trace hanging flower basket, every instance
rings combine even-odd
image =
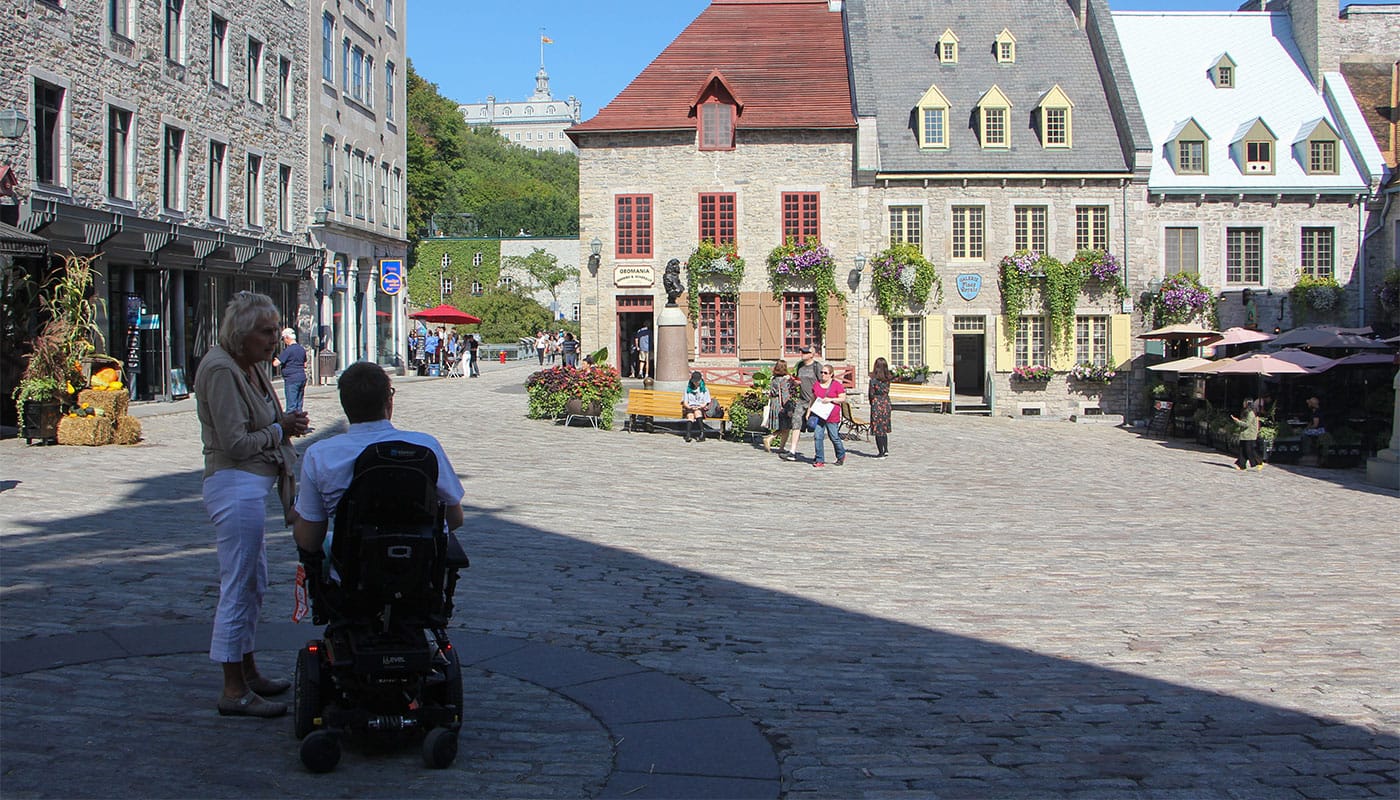
[[[943,297],[941,282],[933,264],[928,261],[917,247],[904,243],[898,243],[871,258],[872,285],[880,313],[886,317],[891,317],[908,308],[923,307],[933,295],[935,304],[941,304]]]
[[[1042,287],[1047,273],[1047,266],[1060,262],[1035,250],[1021,250],[1002,258],[999,264],[999,285],[1003,309],[1010,335],[1014,336],[1019,329],[1021,317],[1030,306],[1032,292],[1037,287]]]
[[[826,331],[827,298],[835,298],[844,307],[845,297],[836,286],[834,277],[835,261],[829,249],[814,237],[808,237],[804,243],[798,243],[795,237],[789,237],[786,242],[770,251],[767,260],[770,286],[775,299],[780,299],[784,291],[793,286],[810,283],[815,291],[818,333]]]
[[[1108,251],[1094,249],[1079,251],[1071,262],[1089,284],[1091,293],[1098,297],[1111,288],[1119,300],[1127,297],[1127,289],[1122,277],[1123,272],[1121,263],[1118,258]]]
[[[1381,284],[1376,291],[1378,300],[1387,311],[1393,312],[1400,308],[1400,268],[1392,268],[1386,272]]]
[[[689,313],[692,321],[698,320],[700,288],[708,284],[730,299],[736,298],[745,273],[745,261],[737,253],[736,245],[732,243],[718,245],[707,240],[700,242],[690,255],[686,263]]]
[[[1289,294],[1295,321],[1302,321],[1308,319],[1323,320],[1332,319],[1341,308],[1343,297],[1343,288],[1331,277],[1324,278],[1302,275]]]
[[[1198,276],[1192,273],[1180,272],[1166,278],[1158,292],[1149,296],[1148,302],[1152,310],[1155,326],[1183,323],[1198,320],[1214,326],[1216,322],[1216,310],[1217,300],[1213,290],[1201,283]]]

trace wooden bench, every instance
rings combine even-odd
[[[683,393],[657,390],[633,389],[628,391],[626,410],[628,430],[636,432],[639,418],[654,419],[682,419],[682,409]],[[718,401],[724,413],[720,418],[706,417],[718,421],[722,435],[728,422],[728,408],[738,396],[747,392],[752,387],[716,384],[707,387],[712,399]],[[647,430],[653,427],[648,423]]]
[[[951,403],[951,389],[947,386],[938,386],[927,384],[890,383],[889,396],[892,405],[931,405],[939,407],[939,410],[946,411]]]

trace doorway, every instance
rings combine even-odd
[[[655,333],[653,325],[653,305],[651,296],[622,295],[616,298],[617,315],[616,328],[617,337],[614,345],[616,357],[612,359],[623,377],[645,378],[639,354],[632,351],[632,345],[642,328],[647,328],[650,333],[649,339],[653,353],[655,346]],[[654,364],[654,356],[647,360],[648,365]]]
[[[985,391],[986,362],[985,343],[986,345],[984,317],[960,316],[954,318],[953,375],[954,392],[959,395],[984,397]]]

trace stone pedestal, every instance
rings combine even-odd
[[[1397,372],[1392,385],[1396,390],[1395,403],[1392,420],[1392,430],[1389,447],[1380,451],[1375,458],[1369,459],[1367,463],[1367,482],[1379,486],[1400,490],[1400,372]]]
[[[658,319],[655,364],[653,370],[656,390],[682,392],[689,379],[688,349],[685,341],[687,320],[684,312],[676,305],[668,305],[662,309]]]

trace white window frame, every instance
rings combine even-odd
[[[292,198],[291,183],[293,175],[293,169],[290,165],[278,163],[278,188],[277,225],[279,232],[287,233],[291,232],[292,205]]]
[[[246,164],[245,187],[245,223],[248,228],[261,229],[264,225],[264,199],[263,176],[265,160],[262,154],[250,151],[247,155]]]
[[[1197,275],[1200,275],[1200,256],[1201,252],[1200,229],[1197,225],[1164,225],[1162,242],[1163,268],[1165,275],[1172,275],[1182,271]],[[1193,258],[1194,264],[1188,268],[1183,265],[1184,260],[1181,256],[1181,242],[1186,231],[1190,231],[1193,245]],[[1174,235],[1179,239],[1176,248],[1178,256],[1176,263],[1172,263],[1170,256],[1172,248],[1171,240]],[[1180,234],[1174,234],[1174,231],[1182,231]]]
[[[950,259],[954,261],[984,261],[986,250],[986,205],[978,203],[960,203],[951,207],[949,232],[950,252]],[[960,211],[965,213],[965,219],[959,222]],[[960,234],[958,229],[961,225],[964,229]]]
[[[217,14],[210,13],[210,79],[213,84],[227,88],[229,81],[228,46],[228,35],[229,25],[228,20]]]
[[[226,222],[228,218],[228,206],[227,185],[229,148],[227,142],[210,138],[208,148],[206,186],[206,213],[211,221]],[[219,171],[215,173],[216,163]],[[219,158],[215,158],[217,150]]]
[[[387,121],[394,121],[395,117],[395,88],[396,68],[394,62],[387,61],[385,67],[385,117]]]
[[[928,366],[923,363],[925,347],[927,321],[923,316],[911,315],[888,318],[890,334],[890,364],[894,366],[909,366],[913,367]]]
[[[32,121],[29,132],[33,140],[32,150],[34,177],[37,185],[50,189],[67,189],[70,185],[70,155],[71,147],[70,102],[71,88],[66,81],[55,80],[48,76],[36,76],[31,81],[30,101],[33,105]],[[54,115],[51,141],[41,148],[36,128],[41,117],[38,96],[41,85],[56,91],[58,96],[57,107],[53,111]],[[41,150],[52,161],[52,175],[42,177],[38,172],[39,157]]]
[[[187,38],[186,34],[187,20],[185,0],[163,0],[164,19],[163,30],[164,55],[168,61],[182,65],[187,64]]]
[[[1026,315],[1021,317],[1017,330],[1013,347],[1014,351],[1014,367],[1036,366],[1049,366],[1049,354],[1046,346],[1048,337],[1047,318],[1042,315]]]
[[[108,201],[130,203],[134,200],[136,150],[136,113],[132,108],[108,102],[107,107],[107,117],[105,151],[105,187]],[[119,143],[116,139],[113,121],[116,114],[125,115],[126,128]]]
[[[161,204],[164,212],[183,215],[187,208],[188,174],[188,148],[189,132],[187,127],[163,121],[161,132]],[[172,164],[171,147],[172,133],[176,133],[179,144]],[[171,175],[172,169],[176,174]]]
[[[1336,279],[1337,271],[1337,245],[1338,239],[1336,226],[1328,224],[1310,224],[1305,222],[1299,225],[1298,246],[1298,261],[1300,274],[1320,278],[1329,278]],[[1317,246],[1315,242],[1309,242],[1309,233],[1317,235],[1325,233],[1327,240],[1325,244],[1327,249],[1325,264],[1317,263],[1318,255],[1315,251]]]
[[[1110,317],[1106,315],[1078,315],[1075,319],[1075,364],[1089,363],[1097,366],[1112,366],[1112,350]]]
[[[278,56],[278,88],[277,95],[278,113],[284,119],[292,119],[294,112],[294,90],[291,78],[292,63],[289,58]]]
[[[265,99],[264,80],[265,46],[263,42],[252,36],[248,36],[246,40],[246,62],[248,85],[247,99],[256,104],[262,105]]]
[[[323,81],[335,85],[335,56],[334,52],[335,26],[335,20],[331,12],[324,12],[322,16],[322,58],[321,77]]]
[[[335,196],[336,152],[336,142],[333,136],[325,135],[322,140],[322,200],[321,207],[328,212],[334,211],[336,207]]]
[[[134,19],[133,10],[137,0],[107,0],[107,25],[109,33],[128,41],[134,41]]]
[[[1075,250],[1097,249],[1107,251],[1111,242],[1111,222],[1112,214],[1111,205],[1104,203],[1076,203],[1074,207],[1075,219]]]
[[[897,202],[891,201],[887,206],[887,217],[889,244],[906,243],[916,247],[922,254],[923,250],[923,222],[924,210],[922,202]]]
[[[1012,223],[1013,251],[1023,250],[1039,252],[1043,254],[1047,252],[1050,239],[1049,221],[1050,217],[1049,203],[1042,201],[1016,202],[1012,208]],[[1023,226],[1025,238],[1025,247],[1020,246]],[[1023,224],[1022,217],[1023,211],[1025,219]]]

